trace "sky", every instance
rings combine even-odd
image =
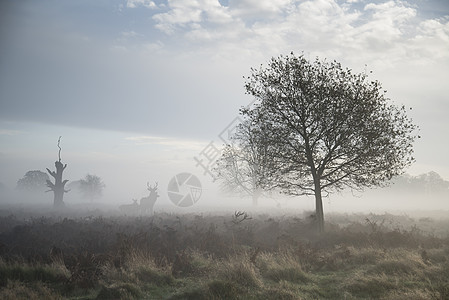
[[[44,0],[40,1],[0,1],[0,182],[12,189],[28,170],[52,169],[58,154],[57,141],[61,135],[62,161],[68,164],[64,177],[72,181],[80,179],[89,173],[101,176],[106,184],[105,197],[122,204],[146,195],[146,183],[159,181],[161,201],[168,201],[164,190],[170,179],[178,173],[189,172],[197,176],[204,186],[202,200],[214,204],[216,185],[193,157],[201,158],[207,150],[219,149],[223,144],[223,133],[232,128],[240,108],[249,104],[254,99],[245,94],[243,77],[250,75],[250,69],[267,63],[270,58],[292,52],[310,59],[336,60],[357,72],[370,72],[370,79],[380,81],[393,103],[412,108],[409,115],[420,128],[421,139],[415,143],[416,162],[407,172],[413,175],[434,171],[449,181],[449,158],[447,154],[449,122],[449,3],[445,0],[372,1],[356,0],[173,0],[161,1],[139,0]]]

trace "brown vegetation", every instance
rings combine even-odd
[[[160,213],[152,217],[86,217],[69,218],[47,217],[24,219],[13,215],[0,217],[1,230],[0,235],[0,298],[9,299],[212,299],[447,299],[449,295],[449,255],[448,220],[414,219],[405,216],[379,215],[330,215],[327,233],[315,236],[312,224],[305,218],[284,216],[250,215],[241,222],[235,222],[235,215],[180,215]]]

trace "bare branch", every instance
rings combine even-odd
[[[56,173],[55,172],[50,170],[47,168],[46,167],[47,172],[53,177],[56,178]]]
[[[61,152],[60,141],[62,136],[59,136],[58,142],[57,147],[58,145],[59,150],[58,154],[59,162],[61,162]]]
[[[55,186],[50,180],[46,180],[47,187],[51,188],[49,189],[53,191],[55,190]]]

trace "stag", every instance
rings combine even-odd
[[[159,195],[157,192],[158,184],[156,181],[154,186],[150,186],[148,181],[147,184],[147,188],[150,193],[148,197],[141,198],[140,203],[141,214],[145,214],[150,213],[148,214],[153,215],[153,211],[154,205]]]

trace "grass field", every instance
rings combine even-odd
[[[167,213],[159,213],[152,217],[99,216],[68,216],[24,217],[20,212],[12,213],[3,210],[0,219],[0,299],[449,299],[449,219],[415,218],[385,214],[353,215],[336,214],[327,216],[326,234],[315,235],[313,219],[306,216],[253,214],[237,216],[232,213],[179,215]]]

